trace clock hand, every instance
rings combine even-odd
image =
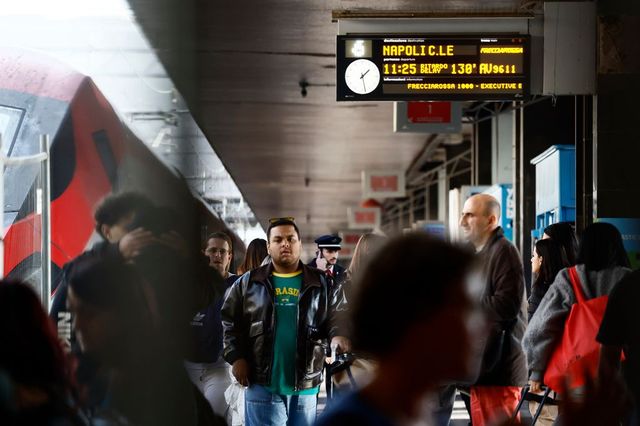
[[[369,68],[367,71],[362,74],[360,78],[363,79],[363,78],[370,70]]]
[[[362,81],[364,89],[365,94],[367,91],[365,84],[365,82],[363,78]]]

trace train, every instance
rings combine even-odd
[[[190,239],[203,241],[208,233],[222,231],[228,233],[234,242],[234,259],[241,259],[244,253],[244,243],[187,184],[180,174],[162,161],[125,125],[91,78],[52,58],[30,51],[2,48],[0,52],[0,130],[5,156],[9,158],[33,155],[40,151],[39,135],[50,135],[50,177],[51,269],[52,283],[56,282],[64,264],[79,255],[98,238],[94,230],[93,210],[97,202],[110,193],[131,190],[143,193],[158,205],[173,208],[180,216],[176,227]],[[39,199],[40,164],[5,166],[4,245],[4,269],[6,278],[26,281],[37,285],[41,280],[41,207]]]

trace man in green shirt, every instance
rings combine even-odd
[[[328,340],[343,351],[350,351],[350,342],[340,335],[336,319],[337,312],[346,306],[341,289],[330,289],[324,272],[307,266],[300,262],[301,244],[298,227],[292,218],[271,219],[267,233],[269,254],[273,260],[270,264],[246,273],[231,287],[223,305],[222,316],[224,331],[224,357],[232,366],[232,372],[237,380],[248,388],[245,395],[245,421],[247,426],[283,425],[312,425],[315,421],[317,395],[322,378],[322,369],[325,356],[324,349]]]

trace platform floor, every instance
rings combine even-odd
[[[456,393],[456,397],[450,423],[450,426],[466,426],[470,425],[470,419],[468,413],[462,400],[459,393]],[[325,386],[323,382],[320,388],[318,403],[318,411],[319,415],[323,412],[326,405],[327,400]]]

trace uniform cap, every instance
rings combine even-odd
[[[342,240],[339,236],[335,235],[323,235],[314,240],[316,244],[317,244],[318,248],[326,248],[341,249],[341,244],[340,246]]]

